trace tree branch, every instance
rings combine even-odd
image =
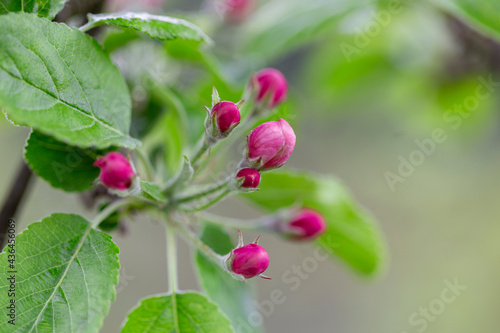
[[[2,208],[0,212],[0,250],[2,250],[4,246],[5,239],[7,234],[8,223],[9,219],[16,217],[17,212],[22,200],[25,195],[27,191],[30,179],[31,179],[32,173],[31,171],[24,161],[23,159],[17,173],[17,175],[12,184],[8,192]]]

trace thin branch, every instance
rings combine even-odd
[[[12,183],[10,189],[7,193],[6,199],[0,212],[0,250],[2,250],[4,245],[6,234],[7,236],[8,223],[9,219],[14,219],[17,215],[19,207],[28,190],[30,180],[32,176],[32,172],[23,160],[17,172],[17,176]]]

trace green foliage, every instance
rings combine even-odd
[[[234,332],[229,321],[218,309],[215,305],[211,303],[203,296],[193,292],[164,296],[156,296],[143,300],[139,306],[130,313],[124,326],[121,333],[155,333],[172,332],[193,333],[197,332],[210,333],[230,333]]]
[[[97,332],[115,297],[115,287],[118,282],[119,268],[118,255],[119,249],[112,241],[110,236],[102,232],[94,230],[89,222],[77,215],[65,214],[53,214],[40,222],[31,224],[27,229],[16,237],[15,247],[7,245],[4,253],[0,254],[0,268],[1,272],[16,271],[16,328],[18,332]],[[4,310],[12,297],[8,297],[10,281],[3,277],[0,281],[0,304]],[[16,262],[9,261],[10,249],[15,249]],[[7,332],[12,326],[2,323],[0,332]]]
[[[9,12],[19,12],[34,13],[41,17],[47,18],[51,20],[55,17],[57,13],[63,9],[64,3],[68,0],[45,0],[41,1],[33,0],[0,0],[0,15],[5,14]]]
[[[240,333],[261,332],[261,330],[248,323],[248,314],[255,310],[252,300],[255,296],[254,289],[250,283],[244,284],[230,276],[220,267],[208,258],[201,252],[197,250],[196,257],[196,264],[198,271],[198,277],[203,289],[209,298],[220,307],[220,308],[231,320],[236,333]],[[202,231],[201,240],[219,254],[224,255],[230,252],[234,247],[228,234],[216,226],[210,225],[206,225]]]
[[[10,120],[17,124],[31,127],[45,134],[49,134],[60,141],[83,148],[89,147],[104,148],[111,146],[122,146],[130,148],[138,146],[139,142],[128,135],[131,109],[128,89],[118,69],[113,65],[108,56],[94,40],[78,30],[27,14],[11,14],[0,16],[0,95],[0,104],[4,109]]]
[[[46,135],[34,131],[30,135],[25,148],[25,158],[32,170],[36,172],[38,176],[44,179],[54,187],[62,189],[66,191],[82,191],[91,187],[93,181],[99,176],[99,169],[93,166],[98,154],[103,154],[90,149],[85,149],[69,146]]]
[[[329,252],[337,255],[358,272],[367,275],[373,274],[381,269],[385,259],[385,246],[383,238],[369,215],[365,213],[356,205],[347,191],[336,179],[330,176],[315,175],[303,172],[276,172],[267,174],[260,185],[261,191],[245,195],[244,197],[264,208],[273,211],[293,205],[302,205],[319,211],[326,219],[328,226],[327,232],[318,239],[319,244]]]
[[[180,39],[200,41],[210,41],[210,38],[199,28],[195,25],[187,21],[181,19],[170,17],[153,15],[145,13],[127,13],[123,14],[100,14],[96,15],[88,14],[89,23],[80,29],[87,30],[103,25],[109,25],[124,28],[128,28],[145,33],[152,38],[166,41],[180,38]]]

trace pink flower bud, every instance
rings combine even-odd
[[[298,240],[311,240],[316,238],[323,234],[327,229],[327,225],[325,220],[323,216],[317,212],[306,207],[293,216],[286,226],[284,231],[288,233],[291,238]]]
[[[250,165],[257,170],[277,168],[283,166],[291,155],[294,149],[296,141],[296,137],[294,132],[290,125],[285,120],[281,119],[278,121],[271,121],[261,124],[252,131],[248,137],[248,147],[247,160]]]
[[[107,187],[120,190],[126,190],[131,186],[135,175],[133,168],[127,158],[118,152],[109,152],[93,164],[101,169],[99,177],[100,181]]]
[[[211,111],[211,115],[213,116],[220,133],[224,136],[229,135],[232,130],[240,123],[240,112],[238,107],[235,103],[227,101],[221,101],[214,106]]]
[[[268,268],[269,264],[269,256],[266,250],[261,246],[255,243],[252,243],[233,250],[231,255],[232,257],[232,262],[231,266],[233,272],[246,278],[251,278],[261,274]]]
[[[244,188],[255,188],[259,185],[261,177],[260,173],[256,170],[251,168],[246,168],[239,170],[239,171],[236,176],[236,178],[243,178],[243,181],[240,186]]]
[[[223,10],[224,14],[226,20],[232,23],[240,23],[246,20],[254,10],[255,6],[255,0],[224,0],[223,6]]]
[[[286,99],[288,90],[288,84],[286,79],[280,71],[272,68],[267,68],[260,71],[254,75],[249,85],[256,95],[256,100],[258,103],[268,99],[269,107],[273,108],[284,101]]]

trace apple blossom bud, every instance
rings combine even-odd
[[[294,132],[290,125],[285,120],[281,119],[278,121],[271,121],[261,124],[252,131],[248,137],[247,157],[247,161],[253,169],[261,170],[277,168],[283,166],[291,155],[294,149],[296,141],[296,137]]]
[[[260,173],[256,170],[251,168],[246,168],[239,170],[235,178],[242,179],[240,186],[244,188],[257,188],[260,182],[261,177]]]
[[[238,230],[239,239],[237,247],[224,257],[224,264],[226,269],[236,277],[246,283],[246,279],[258,276],[265,279],[270,279],[270,278],[262,274],[269,266],[269,256],[266,250],[261,246],[258,243],[260,236],[252,243],[244,246],[242,232]]]
[[[232,271],[236,274],[241,275],[246,278],[251,278],[261,274],[268,268],[269,264],[269,256],[266,250],[261,246],[257,244],[253,243],[236,249],[232,251],[232,264],[231,262]]]
[[[227,101],[222,101],[215,104],[211,111],[211,114],[220,134],[224,137],[230,134],[230,133],[240,122],[240,112],[238,107],[235,103]]]
[[[273,108],[282,103],[286,99],[288,90],[288,84],[286,79],[280,71],[272,68],[266,68],[256,73],[253,77],[250,83],[250,88],[254,93],[256,102],[261,103],[266,102],[269,108]]]
[[[284,225],[282,225],[282,231],[288,236],[293,239],[298,240],[312,240],[318,237],[324,233],[327,229],[327,225],[325,220],[323,216],[319,213],[311,209],[305,208],[293,215],[291,219]]]
[[[132,185],[135,175],[135,171],[127,158],[118,152],[110,152],[94,162],[94,166],[99,167],[101,170],[99,177],[100,180],[105,186],[113,189],[124,190],[128,189]]]
[[[237,24],[242,22],[246,20],[255,9],[255,0],[223,0],[223,11],[224,17],[228,22]]]

